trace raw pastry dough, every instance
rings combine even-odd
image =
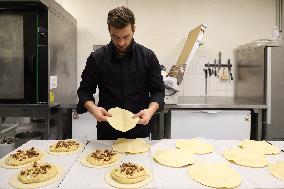
[[[267,166],[269,164],[265,155],[258,152],[253,151],[245,149],[236,148],[234,149],[229,149],[224,151],[222,155],[228,160],[236,164],[249,167],[258,168]]]
[[[49,147],[47,151],[49,154],[58,155],[64,155],[76,153],[83,149],[83,145],[81,143],[75,140],[60,140],[53,144]]]
[[[124,132],[125,132],[135,127],[139,120],[139,118],[133,118],[134,114],[131,112],[127,110],[116,107],[117,108],[112,108],[107,111],[112,114],[112,117],[107,117],[107,120],[111,126],[117,130]]]
[[[190,151],[195,154],[205,154],[213,152],[214,148],[211,144],[208,144],[201,141],[197,139],[191,139],[189,140],[181,139],[176,141],[176,147],[182,149],[186,149]]]
[[[22,183],[26,184],[43,182],[50,179],[56,175],[57,174],[57,170],[55,166],[46,163],[42,164],[37,164],[39,163],[35,162],[30,166],[21,171],[19,175],[18,174],[18,178]]]
[[[153,158],[159,163],[166,166],[173,167],[181,167],[192,164],[196,161],[195,160],[193,157],[192,151],[191,153],[190,151],[183,149],[160,149],[162,150],[158,150],[154,153]]]
[[[20,189],[26,189],[37,188],[49,185],[60,179],[63,173],[63,171],[61,167],[53,165],[50,165],[51,169],[47,172],[49,175],[50,176],[43,176],[40,174],[38,175],[41,175],[40,178],[34,179],[33,180],[37,182],[24,184],[19,178],[19,174],[20,176],[22,171],[14,175],[10,178],[9,183],[14,187]],[[32,167],[29,167],[23,170],[24,171],[31,168]],[[41,172],[40,170],[39,172]],[[56,171],[56,175],[55,173]]]
[[[133,153],[131,154],[141,153],[145,152],[149,150],[151,145],[144,141],[146,140],[140,138],[134,139],[130,139],[120,138],[116,140],[112,146],[113,150],[122,153]]]
[[[233,188],[239,186],[241,183],[241,175],[231,168],[225,163],[210,163],[204,164],[198,163],[189,167],[187,171],[190,177],[197,182],[206,186],[217,188]]]
[[[105,149],[107,150],[97,150],[87,155],[83,155],[80,160],[81,163],[85,166],[93,168],[98,168],[107,167],[112,165],[118,162],[119,159],[121,159],[121,154]]]
[[[145,186],[151,182],[153,176],[151,171],[140,165],[131,163],[124,163],[119,167],[115,168],[107,173],[105,176],[105,181],[110,185],[117,188],[139,188]]]
[[[279,179],[283,181],[284,181],[284,161],[276,161],[278,162],[269,165],[268,168],[269,173]]]
[[[44,157],[44,153],[37,149],[33,147],[29,148],[31,149],[26,149],[18,150],[14,153],[9,154],[4,157],[0,160],[0,166],[4,168],[13,168],[11,169],[25,167],[29,165],[35,161],[37,161],[43,158]]]
[[[243,140],[239,146],[244,149],[246,149],[259,152],[263,154],[276,154],[280,153],[280,149],[277,147],[270,144],[265,141],[257,141],[245,139],[246,140]]]

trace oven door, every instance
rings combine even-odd
[[[26,103],[30,103],[35,104],[41,102],[39,95],[41,89],[39,87],[39,70],[43,70],[38,63],[42,58],[39,50],[41,37],[38,31],[40,27],[39,24],[41,17],[37,8],[32,7],[23,9],[24,8],[3,7],[3,4],[0,4],[0,78],[0,103],[4,104],[7,103],[19,104]],[[45,74],[49,71],[47,66],[44,70]],[[47,59],[46,53],[43,57]]]

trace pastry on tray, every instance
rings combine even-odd
[[[54,182],[59,179],[62,174],[62,169],[55,165],[47,163],[42,163],[34,162],[33,164],[25,168],[18,173],[14,175],[10,178],[10,183],[13,187],[18,188],[35,188],[45,186],[50,184]]]
[[[43,152],[42,152],[38,149],[34,147],[32,147],[28,149],[20,149],[13,153],[7,155],[0,160],[0,166],[6,168],[16,168],[25,167],[29,165],[35,161],[37,161],[43,158],[44,154]]]
[[[48,150],[48,153],[56,155],[59,154],[72,154],[78,152],[82,147],[82,143],[81,145],[78,141],[74,140],[70,139],[72,140],[60,140],[50,146]]]
[[[124,163],[122,164],[118,167],[116,167],[109,172],[105,175],[105,181],[110,185],[117,188],[137,188],[145,186],[151,182],[153,176],[152,175],[151,171],[144,167],[144,166],[134,163],[128,162],[130,163]]]
[[[87,155],[83,155],[81,159],[81,163],[86,166],[89,167],[106,167],[112,165],[117,162],[121,158],[121,154],[118,153],[114,151],[106,149],[103,149],[99,150],[99,149],[95,151],[90,153]]]

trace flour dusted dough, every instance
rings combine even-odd
[[[122,153],[133,153],[131,154],[141,153],[145,152],[149,150],[151,145],[147,143],[144,139],[139,138],[135,139],[130,139],[120,138],[116,140],[112,146],[113,150]]]
[[[112,114],[112,117],[107,117],[107,120],[111,126],[117,130],[124,132],[125,132],[135,127],[139,120],[139,118],[133,118],[134,114],[131,112],[127,110],[116,107],[117,108],[112,108],[107,111]]]
[[[21,189],[28,189],[37,188],[49,185],[55,182],[61,178],[63,174],[63,171],[61,167],[53,165],[57,172],[53,177],[49,178],[49,179],[42,182],[32,183],[26,184],[22,182],[19,180],[19,176],[20,172],[12,176],[9,181],[10,185],[11,185],[16,188]]]
[[[276,154],[280,153],[280,149],[277,147],[270,144],[265,141],[257,141],[245,139],[245,140],[242,141],[239,146],[244,149],[246,149],[259,152],[263,154]]]
[[[208,144],[201,141],[197,139],[192,139],[188,140],[184,139],[181,139],[176,141],[176,147],[182,149],[186,149],[190,151],[195,154],[205,154],[213,152],[214,148],[211,144]]]
[[[208,163],[204,164],[202,163],[198,163],[189,167],[187,172],[191,178],[197,182],[206,186],[217,188],[233,188],[239,186],[241,183],[241,175],[231,168],[225,163]]]
[[[283,181],[284,181],[284,161],[276,161],[278,162],[269,165],[268,168],[269,173],[279,179]]]
[[[258,152],[253,151],[245,149],[235,148],[233,149],[229,149],[224,151],[222,155],[229,161],[239,165],[256,168],[264,167],[268,165],[269,164],[265,155]]]
[[[192,164],[196,161],[195,160],[193,157],[192,151],[191,153],[190,151],[183,149],[162,149],[158,150],[154,153],[153,158],[159,163],[166,166],[173,167],[181,167]]]
[[[150,183],[153,177],[153,175],[151,171],[144,167],[137,164],[129,163],[125,163],[118,167],[117,167],[110,171],[106,173],[105,178],[106,183],[107,183],[112,186],[118,188],[139,188],[145,186]],[[139,171],[140,172],[134,171],[132,175],[128,175],[126,174],[126,170],[122,171],[123,167],[127,167],[127,165],[125,166],[121,166],[126,164],[131,164],[137,166],[137,168]]]
[[[115,164],[120,160],[122,155],[118,153],[115,153],[109,149],[107,153],[105,150],[96,150],[96,151],[86,155],[83,155],[80,160],[81,164],[87,167],[96,168],[101,168],[110,166]],[[96,158],[96,156],[100,157],[101,158]]]
[[[50,146],[47,150],[48,153],[54,155],[64,155],[73,154],[78,152],[82,150],[83,146],[81,143],[76,140],[75,140],[69,139],[71,140],[60,140]]]

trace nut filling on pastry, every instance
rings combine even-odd
[[[41,158],[42,154],[40,154],[38,150],[37,150],[33,147],[27,150],[17,150],[16,153],[10,155],[6,160],[6,164],[11,165],[21,165],[35,161]]]
[[[73,151],[79,148],[80,146],[81,145],[77,142],[72,140],[68,140],[64,141],[59,141],[55,144],[51,146],[50,147],[50,151],[55,152],[66,152]]]
[[[115,152],[111,150],[105,149],[107,150],[96,150],[96,151],[92,153],[87,156],[87,161],[90,163],[94,165],[104,165],[112,163],[118,160],[118,154]]]
[[[130,163],[130,162],[128,163],[123,163],[120,167],[116,168],[111,171],[111,177],[116,181],[123,184],[132,184],[137,183],[142,181],[146,178],[147,174],[146,170],[141,166],[136,164]]]
[[[33,165],[28,167],[20,172],[18,176],[18,179],[25,184],[36,183],[43,182],[52,178],[58,174],[58,172],[55,166],[46,163],[44,164],[39,164],[36,162],[34,162]]]

